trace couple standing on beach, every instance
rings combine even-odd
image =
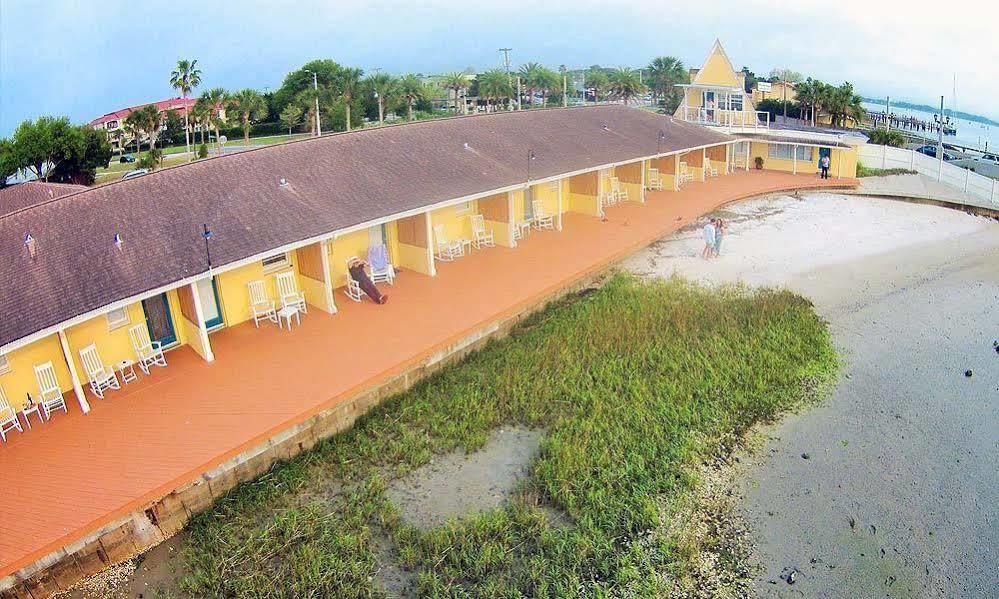
[[[711,218],[709,223],[704,226],[703,231],[703,235],[705,243],[704,249],[702,250],[701,257],[707,259],[720,256],[720,250],[723,238],[726,233],[726,226],[723,220],[719,218]]]

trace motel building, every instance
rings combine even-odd
[[[226,491],[341,430],[371,406],[509,327],[520,317],[591,279],[633,252],[727,202],[778,191],[855,186],[856,148],[837,140],[775,133],[763,127],[708,126],[625,106],[605,105],[458,117],[335,134],[216,157],[93,188],[19,195],[15,203],[0,190],[0,422],[4,422],[0,457],[0,597],[45,596],[168,538]],[[732,67],[718,45],[688,90],[734,88]],[[390,301],[378,306],[352,285],[347,266],[355,256],[369,262],[368,272]],[[815,162],[824,150],[833,156],[832,179],[819,179]]]

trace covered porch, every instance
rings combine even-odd
[[[25,434],[12,434],[0,450],[0,472],[8,490],[0,495],[0,576],[6,575],[159,498],[232,457],[411,366],[501,318],[528,310],[568,285],[592,275],[724,203],[768,192],[844,184],[775,172],[740,172],[733,176],[694,183],[679,192],[646,192],[647,203],[624,202],[607,209],[604,221],[575,210],[562,214],[563,234],[524,236],[514,248],[500,246],[439,266],[434,278],[413,268],[401,268],[388,305],[337,301],[337,314],[316,311],[290,332],[264,322],[259,329],[246,320],[214,332],[210,338],[214,361],[205,360],[189,343],[167,353],[168,365],[92,404],[90,415],[74,408]],[[596,192],[597,177],[586,180]]]

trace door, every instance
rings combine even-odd
[[[831,148],[819,148],[819,160],[818,165],[821,166],[822,162],[822,158],[826,157],[830,157],[830,165],[831,163]]]
[[[141,301],[144,312],[147,326],[151,340],[158,341],[165,347],[176,343],[177,339],[170,311],[167,295],[164,293]]]
[[[704,91],[702,99],[703,101],[703,106],[705,110],[706,120],[713,123],[715,114],[715,102],[716,100],[714,91]]]
[[[200,300],[206,328],[211,329],[222,325],[223,321],[216,281],[214,277],[207,279],[201,279],[197,283]]]

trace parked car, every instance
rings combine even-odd
[[[121,180],[125,180],[141,176],[146,174],[149,172],[148,169],[137,169],[132,171],[127,172],[122,176]]]
[[[937,157],[937,147],[933,145],[925,145],[920,147],[914,150],[925,155],[935,158]],[[943,157],[945,161],[952,161],[958,159],[957,156],[948,152],[944,151]]]
[[[983,162],[991,164],[999,164],[999,155],[989,153],[985,153],[981,156],[974,159],[979,162]]]
[[[120,158],[119,162],[122,163],[132,163],[136,162],[136,159],[134,155],[130,154],[123,154]]]

